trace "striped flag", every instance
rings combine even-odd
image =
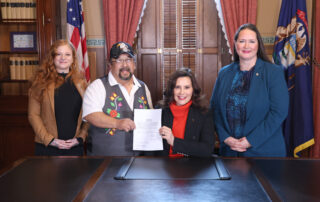
[[[67,5],[67,35],[68,39],[74,46],[76,50],[79,64],[81,68],[80,72],[81,71],[85,73],[85,76],[88,82],[90,79],[89,65],[88,56],[86,42],[84,19],[82,4],[82,0],[68,0]]]
[[[276,34],[274,48],[273,58],[275,63],[281,65],[285,68],[287,82],[290,99],[288,116],[284,125],[284,135],[286,142],[288,156],[300,157],[301,151],[313,145],[314,141],[312,98],[312,73],[309,46],[309,35],[307,15],[306,4],[306,0],[282,0],[282,2]]]

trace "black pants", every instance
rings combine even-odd
[[[35,155],[38,156],[83,156],[84,151],[83,144],[81,144],[71,148],[72,149],[59,149],[55,147],[51,146],[46,147],[45,145],[39,143],[35,143]]]

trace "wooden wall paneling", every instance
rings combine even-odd
[[[96,52],[88,49],[88,55],[89,63],[90,75],[90,79],[91,81],[95,80],[97,76],[96,73]]]
[[[162,99],[162,95],[160,85],[160,75],[161,55],[157,52],[161,50],[160,30],[160,20],[159,9],[161,6],[161,1],[148,1],[144,14],[138,35],[137,56],[137,77],[146,83],[150,91],[154,105],[158,100]]]
[[[6,166],[22,157],[34,155],[34,133],[32,128],[28,121],[27,114],[28,96],[0,96],[0,126],[1,130],[0,135],[0,169]]]
[[[218,75],[218,55],[215,53],[211,54],[203,54],[202,58],[203,66],[202,74],[203,82],[203,87],[202,91],[204,95],[205,94],[207,100],[209,101],[211,97],[213,89],[216,79]]]
[[[141,42],[141,48],[144,49],[156,49],[158,45],[157,40],[156,41],[158,34],[157,24],[158,24],[160,20],[157,15],[160,4],[156,1],[148,1],[147,3],[147,7],[144,14],[141,25],[141,29],[143,29],[143,32],[140,32],[141,36],[139,37]]]
[[[0,47],[0,51],[9,51],[10,49],[10,43],[7,26],[6,24],[0,24],[0,42],[1,40]]]
[[[209,48],[218,47],[218,24],[220,24],[217,14],[215,2],[210,0],[203,0],[203,5],[199,8],[201,9],[200,13],[200,17],[203,19],[201,23],[202,29],[202,36],[201,34],[202,40],[202,46],[205,52],[206,48]]]
[[[158,81],[158,77],[156,71],[157,71],[155,66],[153,65],[157,63],[157,54],[142,54],[141,57],[140,61],[141,73],[140,73],[143,80],[147,85],[150,91],[153,101],[154,105],[156,101],[156,100],[160,99],[159,96],[159,90],[156,90],[158,86],[157,82],[155,81]]]
[[[93,79],[103,77],[107,72],[107,63],[108,59],[106,57],[105,48],[103,47],[101,48],[88,48],[88,52],[95,52],[95,61],[93,61],[93,63],[96,67],[96,69],[95,70],[91,69],[91,62],[89,57],[89,59],[90,73],[94,75],[90,76],[92,80]],[[93,72],[90,71],[92,70]]]
[[[209,101],[211,96],[214,84],[218,74],[219,64],[218,49],[219,51],[218,34],[218,27],[219,21],[216,9],[216,5],[214,1],[208,0],[202,0],[199,6],[199,23],[200,27],[199,40],[200,44],[199,45],[200,52],[199,57],[199,66],[202,68],[199,68],[199,78],[198,80],[202,88],[202,93],[206,95],[207,100]]]
[[[104,48],[88,48],[89,65],[90,71],[90,80],[93,81],[97,78],[99,78],[105,76],[106,74],[107,67],[106,66],[107,60],[105,57],[105,53]]]
[[[5,142],[5,137],[4,132],[0,132],[0,169],[5,167],[5,152],[4,148]]]
[[[9,64],[9,60],[8,57],[10,57],[6,54],[0,54],[0,79],[10,78]]]
[[[25,122],[20,125],[17,124],[9,126],[10,125],[2,126],[0,127],[3,132],[4,143],[3,147],[4,153],[3,166],[6,166],[21,158],[34,155],[34,137],[33,130],[26,120],[24,120]],[[11,116],[10,118],[15,119],[20,118],[24,118],[27,116],[23,115],[19,115],[15,116]]]
[[[45,55],[49,52],[50,48],[53,43],[57,38],[57,33],[60,33],[59,34],[58,38],[62,36],[61,35],[60,17],[61,19],[60,10],[60,1],[52,0],[37,0],[38,7],[37,8],[37,16],[38,22],[37,20],[38,32],[37,30],[38,36],[38,49],[40,61],[42,61],[45,57]]]
[[[36,29],[36,24],[30,23],[25,24],[13,23],[7,23],[1,24],[0,22],[0,51],[10,51],[10,32],[17,31],[35,31]]]

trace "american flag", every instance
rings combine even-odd
[[[88,82],[90,79],[89,64],[87,51],[86,40],[83,12],[82,4],[82,0],[68,0],[67,3],[67,35],[68,39],[74,46],[77,52],[78,62],[82,69]]]

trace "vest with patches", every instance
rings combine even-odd
[[[102,156],[135,156],[140,154],[132,150],[133,146],[133,131],[127,132],[121,130],[110,128],[99,128],[91,125],[89,131],[88,141],[87,146],[87,155]],[[103,112],[109,116],[118,119],[131,118],[129,119],[133,120],[133,112],[130,108],[118,85],[110,86],[107,75],[101,79],[106,91],[106,97],[105,104],[103,108]],[[138,80],[141,86],[135,93],[134,98],[133,108],[142,109],[148,109],[150,108],[148,103],[146,94],[145,85],[142,81]]]

